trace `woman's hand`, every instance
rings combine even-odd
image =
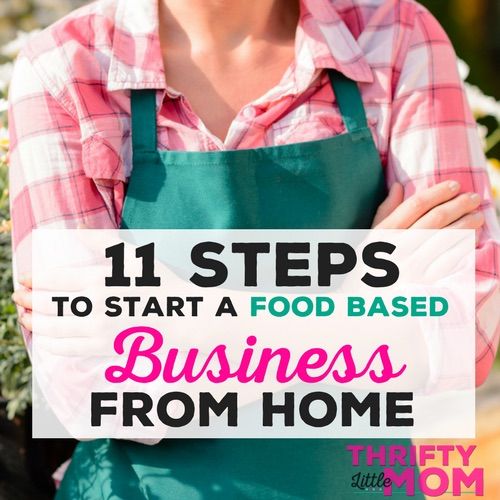
[[[459,194],[460,184],[455,181],[446,181],[421,191],[405,200],[403,186],[397,182],[392,186],[386,199],[378,208],[372,227],[376,229],[441,229],[445,228],[456,229],[480,229],[484,223],[484,216],[478,209],[482,199],[477,193],[469,193]]]
[[[32,280],[31,275],[27,275],[20,278],[19,283],[23,286],[12,294],[12,299],[16,305],[20,307],[20,311],[18,321],[27,331],[32,332]]]

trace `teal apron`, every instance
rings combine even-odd
[[[181,229],[259,229],[263,228],[300,229],[369,228],[377,208],[385,197],[385,185],[380,159],[367,123],[363,104],[357,84],[332,69],[328,74],[348,133],[321,140],[255,149],[209,152],[157,151],[156,109],[155,90],[133,90],[131,96],[133,156],[133,167],[122,216],[122,228]],[[128,441],[100,440],[79,443],[57,495],[57,499],[172,499],[177,500],[212,499],[354,499],[358,490],[351,488],[351,477],[358,472],[378,473],[378,468],[354,468],[345,447],[348,443],[381,445],[389,443],[379,440],[298,439],[166,439],[157,445],[149,446]],[[399,439],[398,444],[411,444]]]

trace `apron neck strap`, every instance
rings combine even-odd
[[[157,147],[156,89],[131,89],[132,140],[133,150],[155,151]],[[329,68],[328,75],[347,131],[351,133],[367,127],[365,111],[360,91],[356,83],[335,70]]]
[[[364,105],[362,99],[360,90],[356,82],[348,78],[341,73],[329,68],[328,73],[338,106],[340,110],[345,125],[348,132],[353,132],[368,127],[367,123]]]
[[[139,150],[154,151],[157,149],[157,134],[156,101],[156,89],[131,89],[131,116],[132,138],[133,151]]]

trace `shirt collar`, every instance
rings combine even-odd
[[[115,15],[115,27],[113,37],[107,85],[108,90],[155,88],[166,89],[166,85],[158,27],[158,0],[117,0]],[[316,68],[331,68],[358,82],[373,82],[373,75],[361,48],[333,5],[333,0],[301,0],[301,14],[297,33],[296,72],[301,73],[305,80]]]
[[[158,0],[117,0],[115,13],[114,28],[107,85],[107,90],[157,88],[166,89],[166,84],[161,51],[158,24]]]
[[[297,64],[311,64],[316,68],[329,68],[337,70],[349,78],[358,82],[373,82],[373,73],[359,44],[334,6],[334,0],[301,0],[301,13],[297,35],[297,43],[302,45],[305,55],[302,56],[300,47],[297,48]]]

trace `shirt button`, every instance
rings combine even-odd
[[[250,107],[245,107],[243,110],[243,116],[248,119],[254,118],[256,114],[255,110],[253,107],[249,106]]]

